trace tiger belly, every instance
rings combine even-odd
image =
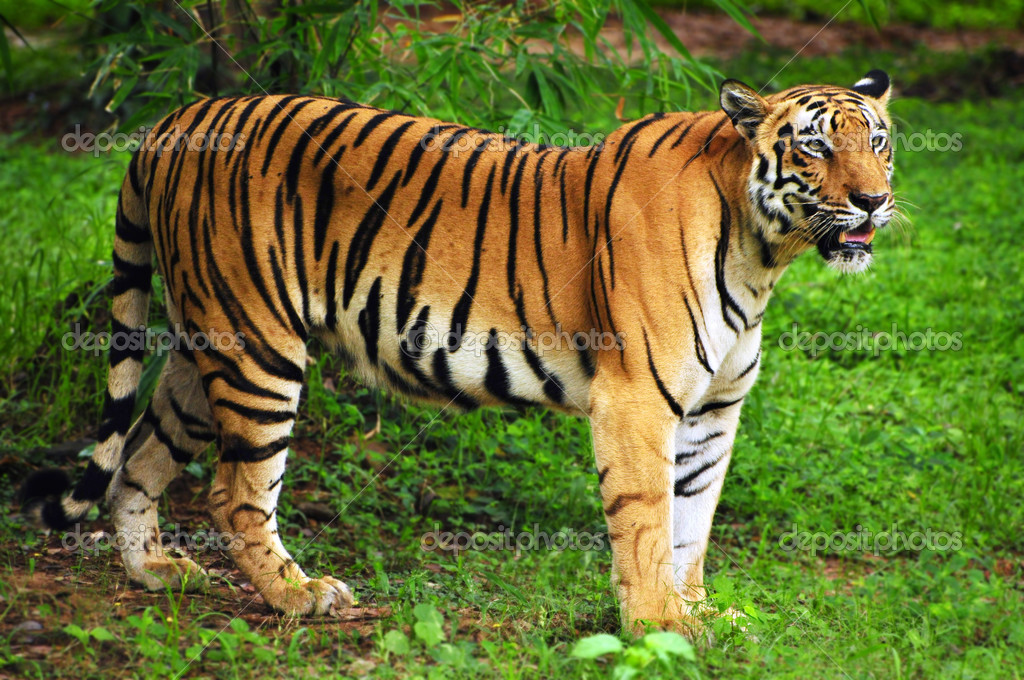
[[[318,333],[364,382],[419,401],[470,409],[481,406],[548,407],[583,416],[587,412],[592,371],[591,334],[572,333],[558,328],[543,330],[502,329],[502,322],[473,314],[465,330],[453,322],[445,303],[433,304],[430,298],[420,299],[406,326],[398,330],[394,311],[398,305],[399,289],[386,286],[382,276],[366,282],[366,291],[356,295],[364,304],[351,306],[340,319],[335,333]]]

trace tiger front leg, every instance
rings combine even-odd
[[[675,434],[678,421],[657,391],[602,378],[599,373],[591,390],[591,421],[602,500],[612,549],[613,577],[619,599],[623,626],[632,633],[639,635],[649,626],[677,631],[694,638],[700,634],[701,622],[695,614],[696,603],[704,599],[703,578],[699,570],[687,569],[681,579],[673,560],[674,447]]]

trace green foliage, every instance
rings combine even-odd
[[[103,13],[130,11],[136,14],[128,29],[104,36],[102,53],[95,67],[94,86],[109,94],[108,110],[127,115],[122,126],[129,130],[201,95],[276,92],[310,93],[348,97],[360,102],[479,125],[530,130],[534,124],[543,130],[560,129],[577,121],[581,110],[611,112],[622,93],[634,96],[630,104],[642,110],[687,102],[692,84],[713,88],[713,72],[691,56],[644,0],[575,0],[546,4],[458,1],[444,8],[421,2],[282,4],[275,13],[237,12],[237,3],[193,0],[167,7],[106,0],[98,6]],[[625,29],[626,50],[611,47],[600,33],[610,13],[619,16]],[[658,52],[646,26],[650,23],[674,40],[677,55]]]
[[[681,678],[683,672],[692,677],[696,674],[696,667],[685,668],[679,661],[696,662],[697,658],[692,644],[678,633],[670,632],[651,632],[627,647],[618,638],[608,634],[600,634],[587,637],[578,641],[571,652],[571,656],[579,659],[590,660],[610,655],[614,664],[610,672],[613,680],[630,680],[634,678]]]

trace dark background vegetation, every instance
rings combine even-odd
[[[0,499],[6,508],[0,534],[0,677],[218,676],[533,677],[1015,677],[1024,662],[1022,554],[1024,327],[1018,196],[1024,177],[1024,2],[786,2],[574,0],[560,3],[164,2],[0,0],[0,230]],[[131,132],[198,96],[287,91],[332,95],[520,134],[600,133],[650,111],[712,108],[720,79],[734,76],[768,92],[805,82],[851,84],[870,68],[885,68],[894,79],[893,121],[904,134],[957,136],[958,147],[897,148],[895,189],[910,224],[877,240],[877,264],[867,275],[839,280],[809,256],[785,275],[765,320],[762,375],[748,401],[707,559],[714,606],[748,612],[747,634],[720,626],[715,647],[696,651],[673,640],[620,641],[607,551],[439,552],[421,550],[421,537],[430,530],[603,532],[587,424],[540,411],[456,414],[412,406],[360,387],[319,347],[309,371],[280,514],[285,542],[311,572],[336,574],[353,585],[362,606],[346,621],[284,620],[272,615],[222,555],[204,552],[198,558],[217,578],[209,595],[145,594],[126,583],[115,552],[68,553],[57,536],[43,536],[17,516],[13,490],[28,472],[44,465],[80,468],[93,439],[105,377],[105,358],[61,346],[69,328],[106,330],[114,206],[129,151],[66,153],[68,132]],[[958,332],[960,351],[785,351],[779,341],[796,323],[802,331]],[[892,530],[959,536],[959,549],[828,549],[822,553],[782,550],[782,537],[795,530],[828,535]],[[204,510],[213,454],[193,463],[161,500],[165,528],[196,532],[210,526]],[[149,359],[144,383],[151,387],[160,359]],[[102,513],[88,529],[110,530]],[[156,299],[150,322],[164,324]]]

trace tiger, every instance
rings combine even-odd
[[[862,272],[872,263],[872,239],[895,212],[888,74],[874,69],[850,88],[807,84],[765,96],[737,79],[722,82],[716,111],[654,113],[624,124],[594,145],[566,148],[317,95],[270,95],[204,99],[179,109],[157,124],[129,162],[116,206],[111,337],[137,338],[145,330],[155,262],[162,279],[167,318],[178,339],[216,336],[229,342],[179,343],[172,348],[147,408],[133,423],[143,363],[144,343],[110,342],[109,373],[97,446],[75,487],[65,475],[40,471],[24,484],[25,512],[53,530],[74,526],[105,496],[128,577],[149,589],[206,587],[208,573],[189,557],[165,554],[158,539],[157,502],[168,483],[213,442],[219,457],[207,504],[217,531],[240,538],[227,551],[270,608],[291,616],[330,616],[354,605],[351,588],[333,576],[309,577],[290,555],[279,534],[276,513],[312,335],[324,343],[367,383],[411,399],[456,408],[541,406],[588,418],[611,559],[611,577],[624,630],[669,629],[696,636],[706,620],[695,607],[705,600],[704,563],[714,514],[731,457],[742,405],[760,370],[763,314],[781,274],[799,254],[815,248],[828,266],[844,273]]]

